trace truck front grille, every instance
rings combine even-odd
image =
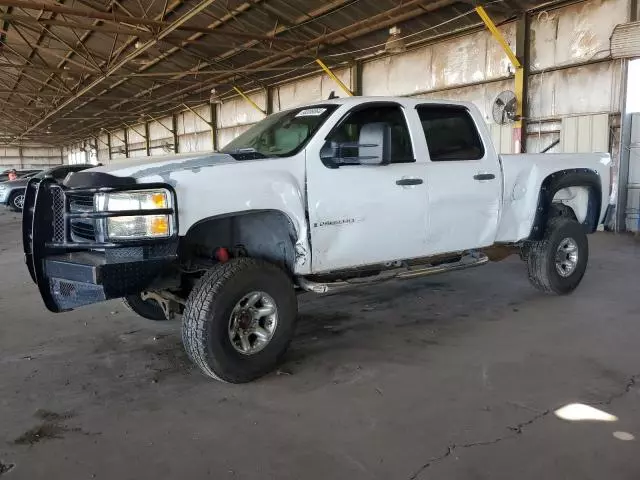
[[[96,237],[95,220],[87,219],[74,219],[70,221],[71,239],[77,242],[96,242]],[[67,196],[69,203],[69,211],[75,213],[92,212],[94,209],[93,194],[74,194],[67,190]]]

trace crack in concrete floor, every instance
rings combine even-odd
[[[409,480],[416,480],[430,467],[434,464],[443,461],[455,452],[453,451],[481,446],[487,446],[494,445],[506,440],[510,440],[516,438],[524,432],[524,428],[548,416],[554,410],[548,409],[541,412],[530,419],[512,426],[507,427],[512,433],[489,440],[459,444],[454,443],[447,446],[446,450],[443,454],[433,457],[415,471],[409,478]],[[640,378],[640,374],[629,377],[623,390],[613,395],[602,401],[590,403],[590,405],[609,405],[614,401],[621,398],[630,392]]]

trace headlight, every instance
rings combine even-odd
[[[102,232],[106,239],[124,240],[171,237],[174,233],[173,228],[174,223],[173,215],[165,213],[159,214],[154,214],[149,211],[173,208],[172,196],[168,190],[164,189],[146,190],[95,194],[94,205],[96,212],[131,212],[133,215],[111,217],[98,221],[98,230]],[[142,215],[134,215],[134,211],[148,211]]]

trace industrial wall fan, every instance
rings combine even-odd
[[[495,123],[503,125],[516,121],[517,101],[515,93],[506,89],[500,93],[494,100],[492,108],[493,119]]]

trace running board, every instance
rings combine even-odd
[[[374,284],[396,279],[408,279],[421,277],[474,267],[482,265],[489,261],[489,257],[483,253],[478,252],[463,256],[460,261],[453,263],[441,264],[434,266],[421,266],[407,267],[390,270],[383,272],[378,275],[366,278],[324,283],[315,282],[302,277],[297,277],[297,283],[299,287],[306,291],[322,294],[355,287]]]

